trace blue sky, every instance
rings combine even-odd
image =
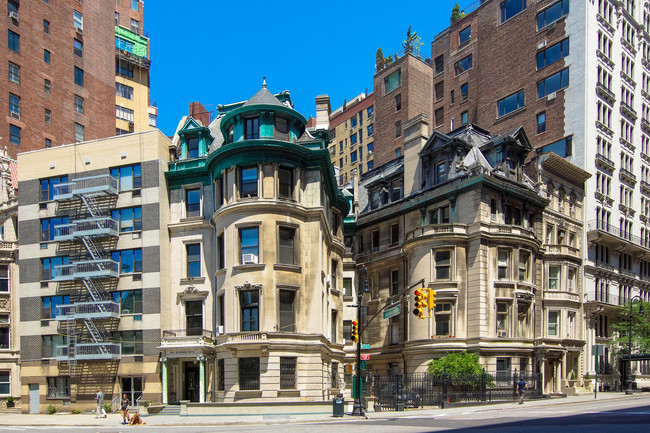
[[[434,36],[448,26],[454,0],[435,0],[407,3],[379,0],[368,2],[330,0],[320,1],[256,1],[191,0],[181,4],[176,0],[145,1],[144,29],[151,39],[151,99],[158,107],[158,128],[168,135],[173,133],[181,117],[187,114],[189,101],[200,101],[210,110],[215,110],[217,105],[246,100],[260,89],[263,75],[267,77],[268,89],[274,93],[289,90],[296,109],[306,117],[315,114],[314,98],[321,94],[329,94],[333,109],[365,90],[371,91],[376,49],[381,46],[385,56],[400,49],[410,24],[425,44],[420,48],[424,56],[430,57],[430,44]],[[474,2],[470,0],[460,0],[460,7],[469,9]]]

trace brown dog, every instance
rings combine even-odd
[[[138,413],[136,413],[132,415],[129,421],[129,425],[145,425],[146,423],[141,420]]]

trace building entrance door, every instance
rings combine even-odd
[[[30,414],[39,414],[40,398],[39,384],[29,384],[29,394],[30,402],[29,404]]]
[[[186,362],[185,365],[184,377],[185,387],[184,393],[185,395],[185,400],[189,400],[191,402],[199,402],[199,368],[198,364],[194,364],[193,362]]]

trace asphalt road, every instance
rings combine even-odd
[[[643,433],[650,432],[650,405],[647,399],[591,401],[567,404],[558,399],[557,404],[538,406],[513,404],[511,408],[478,407],[463,409],[454,409],[429,415],[414,413],[387,418],[366,420],[347,417],[340,420],[318,423],[302,423],[290,422],[283,416],[265,417],[266,424],[251,425],[197,426],[188,425],[174,426],[147,425],[143,426],[75,426],[59,427],[3,426],[0,418],[0,432],[38,432],[47,431],[51,433],[90,432],[96,433],[129,432],[134,431],[163,433],[180,432],[184,433],[273,432],[345,433],[350,432],[392,433],[461,432],[489,433],[493,432],[560,433],[564,432],[579,433]]]

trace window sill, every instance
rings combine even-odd
[[[187,217],[187,216],[180,219],[180,222],[183,223],[199,222],[203,222],[204,221],[204,217],[201,215],[197,216],[193,216]]]
[[[259,264],[242,264],[233,266],[232,269],[235,271],[245,271],[264,270],[265,268],[265,264],[261,263],[262,264],[257,263]]]
[[[204,277],[188,277],[184,278],[181,278],[180,283],[183,284],[191,284],[193,283],[202,284],[204,283],[206,278]]]
[[[274,270],[281,270],[294,272],[299,273],[303,272],[302,271],[302,267],[299,265],[291,264],[277,263],[275,264],[274,265]]]
[[[516,115],[522,112],[526,111],[526,107],[524,106],[503,115],[495,119],[495,123],[498,123],[505,120],[515,116]]]
[[[554,29],[557,24],[566,19],[566,15],[562,17],[561,17],[554,21],[548,24],[544,27],[538,30],[537,29],[537,34],[539,34],[546,31]]]

